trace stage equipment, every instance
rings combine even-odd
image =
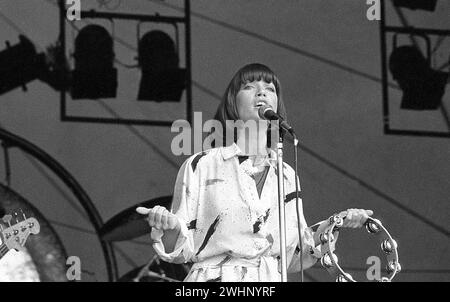
[[[338,258],[335,252],[335,247],[339,233],[339,230],[342,226],[347,212],[342,213],[344,214],[334,215],[329,218],[328,227],[320,235],[322,256],[320,261],[322,265],[334,278],[336,282],[356,282],[353,277],[342,269],[338,263]],[[365,224],[367,231],[377,237],[380,243],[380,247],[386,256],[387,260],[387,266],[386,268],[389,276],[380,278],[379,282],[391,282],[395,275],[401,271],[401,267],[399,262],[397,249],[398,247],[396,242],[384,227],[379,220],[369,217]]]
[[[18,282],[21,277],[9,268],[15,267],[18,270],[17,263],[25,275],[34,275],[38,276],[38,281],[46,282],[51,281],[68,281],[66,275],[67,268],[66,263],[67,255],[59,237],[45,218],[33,205],[22,197],[16,192],[9,188],[0,184],[0,208],[4,208],[6,213],[18,213],[22,212],[27,218],[23,221],[9,227],[8,222],[9,218],[7,214],[5,218],[6,223],[2,220],[0,223],[3,224],[3,231],[7,245],[12,244],[11,238],[19,238],[21,248],[17,245],[12,246],[22,251],[15,254],[11,251],[2,259],[0,259],[0,275],[4,277],[9,276]],[[31,234],[35,235],[27,237],[27,242],[23,242],[24,236],[20,234]],[[21,217],[15,214],[11,217],[13,222]],[[7,235],[9,229],[12,229],[12,234]],[[15,227],[20,225],[20,229]]]
[[[19,209],[23,217],[19,217],[18,213],[14,211],[13,215],[7,214],[2,217],[2,222],[8,225],[6,228],[0,223],[0,259],[7,254],[9,250],[23,251],[26,241],[31,234],[38,234],[40,230],[40,226],[37,220],[33,217],[27,218],[21,209]],[[13,217],[15,218],[11,226],[11,222]],[[23,218],[23,220],[18,220]]]
[[[106,98],[119,97],[120,93],[116,97],[117,79],[117,72],[112,64],[113,60],[125,67],[135,67],[122,64],[115,59],[111,48],[105,46],[112,45],[110,34],[106,35],[105,31],[97,30],[87,34],[86,40],[92,41],[86,45],[100,45],[105,56],[99,58],[106,68],[93,70],[99,75],[95,76],[87,72],[89,65],[82,69],[75,68],[75,72],[64,77],[64,82],[71,82],[73,87],[70,91],[63,86],[60,95],[60,120],[66,122],[158,126],[171,127],[176,120],[184,119],[192,124],[192,91],[191,68],[191,47],[190,0],[184,0],[184,6],[183,13],[176,16],[164,16],[156,12],[152,13],[147,10],[141,14],[132,14],[127,12],[111,11],[81,10],[80,15],[81,19],[89,23],[101,20],[112,22],[136,22],[139,32],[139,27],[144,24],[152,27],[152,34],[141,36],[138,31],[136,48],[126,43],[127,47],[138,52],[137,57],[142,73],[142,78],[136,100],[164,102],[166,101],[179,102],[182,94],[186,104],[181,104],[180,111],[185,111],[180,116],[169,118],[161,116],[154,116],[154,118],[123,117],[113,113],[107,116],[103,115],[78,114],[70,113],[76,105],[68,106],[68,92],[72,93],[72,99],[83,98]],[[67,17],[66,0],[57,0],[59,9],[59,28],[58,43],[61,55],[67,53],[66,37]],[[160,29],[168,26],[174,26],[176,30],[175,36],[177,48],[182,41],[181,55],[178,48],[174,51],[170,44],[163,44],[163,48],[159,48],[158,42],[164,42],[164,38],[154,36],[156,27]],[[93,61],[92,52],[102,53],[96,49],[92,49],[83,54],[76,52],[77,62],[85,56],[87,62]],[[112,33],[112,39],[123,43],[119,38],[115,39],[115,31],[113,26]],[[95,39],[91,38],[105,36],[105,41]],[[96,78],[94,82],[87,80],[89,76]],[[92,90],[95,85],[100,85],[97,91]],[[170,108],[173,104],[159,104]],[[178,25],[183,27],[178,36]],[[163,63],[165,68],[157,70]],[[183,61],[178,62],[180,54]],[[178,68],[179,63],[185,69]],[[128,99],[133,99],[133,97],[124,96]],[[99,62],[93,62],[94,67]],[[92,24],[85,28],[92,28]],[[185,95],[181,92],[185,89]]]
[[[165,196],[148,200],[137,204],[122,211],[110,219],[104,224],[99,233],[102,239],[109,242],[129,240],[148,234],[150,237],[151,228],[148,224],[146,217],[136,212],[136,208],[141,206],[142,207],[151,208],[157,205],[170,209],[172,201],[172,196]]]
[[[26,90],[26,84],[38,78],[46,70],[46,64],[45,55],[37,53],[34,45],[28,38],[23,35],[20,35],[18,44],[11,46],[7,40],[6,45],[6,49],[0,52],[0,95],[10,91],[18,87],[22,87],[25,92]]]
[[[446,57],[442,42],[450,35],[450,30],[437,27],[431,28],[424,28],[417,24],[409,24],[406,13],[412,13],[397,8],[404,7],[412,9],[419,9],[434,10],[437,0],[414,1],[410,0],[393,0],[394,5],[390,5],[393,1],[380,0],[380,19],[379,23],[380,31],[382,95],[382,114],[383,132],[388,135],[401,135],[435,137],[450,137],[448,129],[438,130],[430,130],[422,124],[420,118],[411,119],[413,126],[406,125],[403,121],[394,123],[403,127],[397,129],[391,121],[394,117],[412,115],[408,112],[392,110],[392,102],[397,96],[396,89],[403,91],[400,108],[412,110],[435,110],[440,112],[444,120],[444,124],[450,124],[449,115],[445,105],[448,95],[444,91],[446,83],[449,79],[449,72],[442,70],[448,62],[441,62],[442,56]],[[402,26],[391,25],[390,18],[393,14],[394,9],[400,20]],[[401,46],[396,43],[397,36],[401,36],[410,41],[410,46]],[[388,47],[388,39],[390,35],[394,36],[394,47]],[[442,2],[442,9],[446,9],[449,3]],[[427,14],[424,18],[432,18],[432,14]],[[396,83],[391,81],[390,72]],[[419,39],[425,39],[425,46]],[[439,112],[428,112],[433,115]],[[431,43],[436,39],[435,46]],[[418,117],[419,115],[411,113]],[[430,114],[426,113],[424,117]]]
[[[75,61],[75,68],[72,72],[71,89],[71,93],[72,99],[87,99],[110,98],[116,97],[117,85],[117,70],[114,66],[114,61],[113,40],[110,34],[104,27],[97,25],[89,25],[82,28],[79,32],[75,40],[75,51],[74,55]]]
[[[180,282],[184,280],[188,273],[190,269],[190,264],[176,264],[170,263],[160,260],[156,254],[149,262],[149,263],[140,267],[134,269],[123,276],[117,281],[122,282]]]
[[[436,7],[437,1],[438,0],[393,0],[393,2],[394,6],[399,7],[403,7],[415,10],[417,9],[429,11],[434,11]]]
[[[0,127],[0,139],[4,148],[6,148],[5,154],[6,180],[9,184],[9,162],[7,154],[10,148],[16,148],[35,159],[47,168],[70,190],[87,214],[88,221],[94,226],[95,236],[99,241],[106,266],[106,270],[109,281],[114,281],[118,279],[117,268],[117,264],[112,245],[100,238],[99,231],[103,223],[102,219],[94,204],[88,195],[75,178],[58,162],[42,149],[30,142]],[[16,193],[9,193],[12,190],[0,184],[0,213],[12,212],[17,208],[21,208],[28,217],[33,216],[40,222],[41,229],[39,234],[31,237],[28,241],[31,242],[29,250],[31,254],[35,253],[39,256],[32,259],[39,259],[44,266],[48,267],[48,271],[52,270],[51,275],[56,275],[62,278],[61,281],[67,280],[66,274],[67,270],[66,262],[67,256],[61,243],[51,226],[42,215],[36,216],[38,212],[28,203],[19,201],[19,206],[14,207],[14,200],[18,198]],[[26,211],[29,207],[32,215]],[[57,278],[49,279],[53,280]]]
[[[183,91],[186,85],[186,70],[179,68],[179,60],[177,51],[174,42],[168,34],[162,31],[154,30],[145,34],[139,41],[138,54],[138,60],[142,73],[138,96],[138,100],[151,100],[159,102],[166,101],[179,102]]]
[[[449,73],[442,72],[433,70],[430,66],[430,57],[426,58],[419,49],[411,45],[403,45],[405,46],[396,47],[391,54],[389,61],[389,68],[393,77],[398,83],[403,92],[401,104],[401,109],[420,110],[437,110],[441,104],[442,99],[445,92],[445,87],[449,77]]]

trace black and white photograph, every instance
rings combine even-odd
[[[116,282],[165,283],[168,296],[206,299],[216,296],[275,297],[283,291],[278,284],[342,282],[450,282],[450,0],[0,0],[0,282]],[[224,285],[209,287],[205,282],[220,282]]]

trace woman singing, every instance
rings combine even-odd
[[[286,120],[286,110],[281,97],[281,88],[278,78],[267,66],[260,64],[249,64],[240,69],[234,76],[228,86],[215,118],[227,129],[226,121],[256,121],[257,131],[246,131],[245,127],[239,127],[230,132],[233,137],[230,144],[225,144],[193,155],[186,160],[180,169],[176,181],[171,211],[159,206],[150,209],[138,208],[139,213],[146,215],[152,230],[151,234],[154,249],[164,261],[176,263],[192,262],[193,265],[185,281],[217,281],[230,282],[281,281],[278,206],[278,191],[276,155],[273,149],[276,145],[271,139],[271,131],[279,131],[267,126],[267,121],[262,122],[258,112],[260,106],[269,106]],[[315,232],[307,226],[303,213],[301,199],[299,199],[300,221],[302,244],[299,243],[296,203],[296,191],[294,170],[284,162],[284,172],[286,227],[286,248],[288,272],[300,271],[299,259],[302,252],[303,267],[307,268],[313,266],[320,255],[319,233],[327,226],[327,220],[323,221]],[[348,209],[343,227],[360,228],[372,213],[370,210]]]

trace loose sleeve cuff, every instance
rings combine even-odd
[[[162,241],[162,236],[164,235],[164,231],[152,228],[151,233],[152,245],[156,252],[160,257],[163,260],[167,262],[172,262],[181,263],[189,261],[190,255],[193,248],[192,240],[188,230],[185,222],[181,218],[177,218],[180,224],[180,232],[176,242],[175,247],[173,251],[169,253],[166,252],[164,245]]]

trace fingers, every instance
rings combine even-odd
[[[151,209],[150,209],[143,207],[137,207],[136,210],[137,213],[144,215],[148,215],[148,213],[149,213]]]
[[[362,227],[365,223],[369,216],[373,215],[373,211],[371,210],[357,209],[348,209],[347,212],[347,216],[345,217],[343,227],[352,228],[358,228]]]
[[[154,227],[157,229],[162,229],[164,230],[163,222],[164,218],[163,217],[165,213],[165,211],[167,211],[164,207],[158,206],[154,207],[155,210],[154,215]]]
[[[143,207],[138,207],[136,210],[139,214],[148,215],[147,220],[150,226],[155,228],[159,230],[168,230],[176,228],[178,225],[178,221],[175,215],[169,212],[165,207],[160,206],[156,206],[150,209]]]
[[[345,211],[341,211],[338,215],[341,217],[346,218],[346,217],[348,213],[348,212],[346,209]]]
[[[363,226],[368,217],[365,210],[361,209],[355,209],[354,219],[353,228],[359,228]]]
[[[368,217],[368,216],[365,210],[361,209],[359,209],[358,212],[358,217],[356,222],[355,223],[355,228],[358,228],[363,226]]]
[[[353,228],[354,218],[354,210],[356,209],[349,209],[346,211],[343,211],[344,214],[346,212],[346,215],[344,220],[343,227],[352,228]]]
[[[155,215],[158,208],[156,207],[152,208],[151,208],[148,214],[148,215],[147,219],[150,227],[156,227]]]

